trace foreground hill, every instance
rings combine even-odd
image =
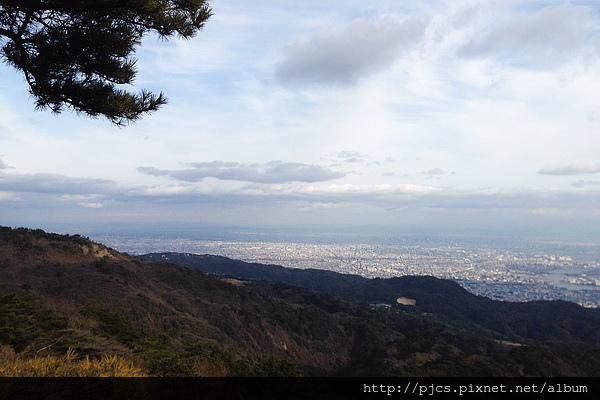
[[[350,360],[353,342],[364,340],[358,336],[360,321],[342,315],[334,317],[320,310],[304,308],[253,293],[238,286],[193,270],[172,264],[146,262],[105,247],[78,236],[63,236],[28,230],[9,230],[4,228],[0,238],[0,281],[6,284],[4,291],[29,296],[68,319],[60,333],[62,338],[53,348],[73,348],[80,353],[96,355],[109,350],[132,357],[136,350],[163,353],[156,362],[168,362],[172,354],[165,353],[165,349],[175,353],[186,351],[193,347],[202,347],[197,351],[223,353],[234,358],[244,355],[267,355],[279,360],[286,360],[315,371],[331,371]],[[45,343],[38,340],[32,345],[42,347]]]
[[[474,336],[461,325],[452,325],[443,314],[424,313],[418,306],[393,309],[374,309],[361,305],[359,286],[353,287],[344,298],[279,282],[252,281],[207,275],[200,271],[166,262],[150,262],[118,252],[80,236],[50,234],[40,230],[0,228],[0,306],[0,376],[24,374],[31,362],[40,363],[39,374],[73,375],[83,356],[99,361],[98,372],[112,362],[121,365],[120,373],[179,376],[221,376],[370,375],[375,376],[398,375],[593,375],[600,370],[598,353],[593,348],[594,340],[579,342],[588,346],[588,352],[558,352],[531,340],[530,345],[512,348],[498,343],[510,337],[481,325],[471,325],[486,336],[482,342],[497,344],[473,352],[467,344]],[[429,283],[434,291],[448,283],[418,277],[415,282],[425,282],[422,291]],[[70,368],[46,368],[46,366],[69,362]],[[443,302],[444,293],[431,293]],[[388,289],[382,289],[377,296],[384,296]]]

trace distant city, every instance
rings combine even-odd
[[[215,234],[218,240],[210,239],[207,231],[200,234],[175,235],[167,234],[148,236],[133,234],[89,234],[89,238],[121,251],[136,255],[153,252],[183,252],[218,255],[249,262],[280,265],[292,268],[315,268],[373,278],[377,277],[386,278],[407,275],[428,275],[455,281],[472,293],[503,301],[566,300],[588,307],[600,307],[600,245],[593,243],[466,237],[442,237],[432,238],[421,235],[398,237],[383,237],[352,235],[279,235],[251,232],[232,232]]]

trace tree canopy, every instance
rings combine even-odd
[[[0,0],[0,57],[7,63],[23,73],[37,108],[59,113],[66,108],[94,117],[102,116],[118,125],[123,125],[157,109],[167,101],[162,93],[154,94],[145,90],[135,93],[122,89],[121,85],[133,83],[136,75],[136,59],[132,57],[145,34],[154,32],[164,39],[174,36],[185,39],[193,37],[202,29],[205,22],[212,14],[207,0]]]

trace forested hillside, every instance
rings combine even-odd
[[[165,262],[150,262],[118,252],[80,236],[50,234],[40,230],[0,228],[0,344],[1,348],[0,375],[5,376],[144,376],[405,376],[424,375],[439,376],[594,375],[600,370],[596,336],[580,337],[558,325],[552,341],[548,335],[541,338],[515,331],[511,324],[503,331],[475,321],[470,315],[459,321],[454,314],[444,315],[444,309],[426,311],[419,293],[431,289],[432,304],[456,301],[443,296],[473,296],[459,292],[453,283],[417,277],[403,290],[396,280],[365,281],[358,277],[346,278],[353,283],[344,290],[323,292],[282,283],[209,275],[197,270]],[[364,301],[387,301],[400,296],[413,296],[418,305],[387,308],[369,307]],[[597,327],[597,315],[562,305],[567,313]],[[448,287],[448,294],[438,289]]]
[[[277,297],[291,296],[282,292],[281,285],[267,284],[263,282],[278,282],[322,292],[358,305],[367,305],[375,303],[391,304],[396,312],[387,313],[387,320],[401,326],[406,323],[407,316],[396,318],[399,313],[408,314],[426,313],[431,315],[427,322],[443,321],[443,325],[450,325],[475,334],[482,339],[502,337],[507,340],[523,343],[536,341],[557,349],[579,349],[600,346],[600,309],[585,308],[573,303],[562,301],[504,302],[473,295],[454,282],[433,277],[409,276],[387,279],[371,279],[328,271],[312,269],[292,269],[274,265],[255,264],[213,255],[196,255],[184,253],[154,253],[141,256],[148,260],[165,260],[213,274],[253,280],[247,287],[257,288]],[[400,297],[413,300],[415,305],[407,306],[398,305],[396,300]],[[458,345],[466,345],[463,335],[458,340]]]

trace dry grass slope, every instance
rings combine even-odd
[[[105,355],[100,358],[80,357],[72,350],[67,351],[65,355],[59,356],[25,357],[21,354],[17,354],[8,346],[2,346],[0,350],[0,377],[141,377],[148,376],[132,363],[118,356]]]

